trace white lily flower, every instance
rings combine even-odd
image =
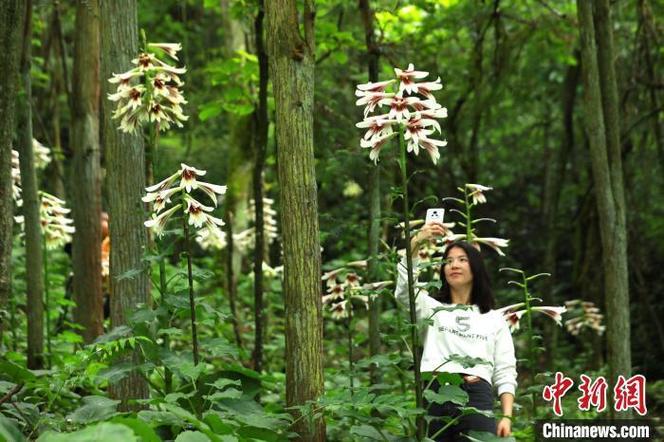
[[[187,204],[186,212],[188,213],[188,224],[196,226],[194,227],[200,228],[206,222],[208,217],[207,213],[212,212],[213,208],[202,204],[196,200],[190,197],[184,197]]]
[[[71,241],[72,235],[75,231],[73,224],[73,220],[65,216],[72,211],[64,207],[65,201],[45,192],[40,191],[39,194],[41,199],[40,208],[40,221],[47,250],[58,248]]]
[[[157,236],[161,237],[167,223],[173,214],[177,212],[180,207],[179,205],[175,205],[170,209],[164,212],[159,215],[153,213],[151,219],[144,222],[145,227],[152,229]]]
[[[40,170],[44,169],[51,162],[50,149],[42,144],[37,140],[33,138],[32,141],[34,156],[35,163],[35,167]]]
[[[500,256],[505,256],[501,249],[509,246],[509,239],[496,238],[488,237],[481,238],[477,237],[472,240],[477,243],[486,245],[490,247],[496,251]]]
[[[429,99],[435,99],[431,92],[437,90],[441,90],[442,86],[440,76],[435,81],[431,82],[427,82],[415,83],[414,85],[417,93]]]
[[[364,117],[366,118],[368,114],[374,111],[377,105],[381,104],[385,104],[396,95],[392,93],[376,92],[368,92],[357,90],[355,92],[356,96],[361,97],[356,101],[356,105],[361,106],[365,106],[364,113]]]
[[[382,134],[384,135],[374,137],[370,140],[360,139],[360,146],[363,148],[370,148],[370,159],[376,163],[379,158],[380,151],[387,141],[397,134],[395,133]]]
[[[391,134],[393,132],[392,125],[398,122],[395,120],[384,119],[383,116],[376,116],[367,118],[361,122],[356,123],[356,127],[361,128],[368,128],[368,129],[363,138],[366,140],[370,139],[374,137],[378,137]]]
[[[330,309],[332,313],[331,312],[332,319],[339,319],[348,318],[348,313],[347,306],[348,300],[345,300],[331,305]]]
[[[177,61],[179,61],[176,54],[182,49],[181,43],[148,43],[148,47],[155,48],[159,49],[163,51],[172,58]]]
[[[417,88],[413,80],[427,77],[430,73],[423,71],[415,71],[414,66],[411,62],[406,70],[402,70],[398,68],[394,68],[395,73],[397,77],[400,81],[399,89],[397,95],[402,96],[403,92],[411,94],[417,93]]]
[[[193,189],[197,188],[196,176],[204,176],[206,173],[206,171],[197,169],[187,165],[181,162],[180,178],[181,176],[180,184],[179,188],[183,188],[189,193]]]
[[[478,184],[472,184],[468,183],[464,186],[472,192],[468,195],[472,197],[472,201],[474,205],[485,203],[487,202],[484,192],[494,189],[491,187],[489,187]]]

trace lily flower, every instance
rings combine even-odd
[[[383,117],[385,116],[376,116],[367,118],[361,122],[356,123],[356,127],[361,128],[368,128],[368,129],[363,138],[366,140],[370,139],[374,137],[379,137],[384,135],[388,135],[393,133],[392,124],[396,123],[396,120],[390,120]]]
[[[188,192],[197,187],[197,183],[196,176],[204,176],[206,173],[206,171],[197,169],[187,165],[181,162],[181,168],[180,175],[181,179],[180,184],[180,188],[184,188]]]
[[[487,202],[484,192],[494,189],[491,187],[489,187],[478,184],[472,184],[468,183],[464,186],[472,192],[468,195],[472,197],[472,201],[474,205],[485,203]]]
[[[182,49],[181,43],[148,43],[148,47],[155,48],[159,49],[163,51],[169,56],[175,60],[179,61],[176,54]]]
[[[332,319],[340,319],[347,318],[348,314],[347,305],[348,301],[346,300],[339,302],[331,305],[331,312]]]
[[[73,220],[67,217],[72,210],[64,207],[65,201],[45,192],[39,192],[41,200],[40,209],[40,221],[47,250],[58,248],[71,241],[71,235],[76,231],[73,225]]]
[[[435,81],[431,82],[427,82],[415,83],[416,93],[417,93],[429,99],[434,99],[434,95],[430,92],[437,90],[441,90],[442,86],[440,76]]]
[[[157,236],[161,237],[167,223],[173,214],[177,212],[180,207],[179,205],[176,205],[164,212],[159,215],[153,213],[151,219],[144,222],[145,227],[152,229]]]
[[[414,66],[411,62],[406,70],[402,70],[398,68],[394,68],[395,73],[397,77],[400,82],[399,89],[397,95],[401,97],[404,91],[410,94],[417,93],[417,87],[415,84],[414,79],[419,79],[427,77],[430,73],[423,71],[415,71]]]
[[[500,256],[506,256],[501,249],[509,246],[509,239],[486,237],[482,238],[476,237],[472,240],[479,244],[483,244],[488,246],[495,250]]]
[[[379,158],[380,151],[384,146],[386,142],[396,135],[396,133],[392,133],[374,137],[368,141],[364,139],[360,139],[360,144],[362,148],[370,148],[370,159],[376,164]]]
[[[508,321],[511,331],[518,330],[521,317],[528,311],[524,309],[520,310],[519,309],[525,306],[525,302],[518,303],[503,307],[496,310],[498,312],[502,313],[505,320]],[[540,312],[551,318],[560,326],[562,326],[562,314],[568,310],[563,306],[533,306],[530,311]]]
[[[377,92],[369,92],[357,90],[355,92],[356,96],[361,97],[356,101],[356,105],[360,106],[365,105],[364,113],[365,119],[368,114],[374,111],[377,105],[382,104],[386,102],[385,100],[389,100],[393,98],[395,94],[391,93]]]
[[[32,141],[33,151],[34,153],[35,167],[40,170],[44,169],[51,162],[50,149],[42,144],[37,140],[33,138]]]

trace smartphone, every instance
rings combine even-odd
[[[425,222],[425,223],[436,222],[443,224],[445,209],[441,208],[431,208],[427,210]]]

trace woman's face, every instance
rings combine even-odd
[[[454,247],[448,252],[444,266],[444,272],[447,283],[454,288],[460,288],[472,284],[473,276],[470,266],[468,257],[465,251],[459,247]]]

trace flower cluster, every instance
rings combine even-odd
[[[45,169],[52,160],[51,155],[51,150],[47,147],[43,145],[37,140],[33,138],[32,143],[34,157],[35,163],[35,168],[39,170]]]
[[[276,216],[277,214],[273,208],[274,200],[269,198],[263,198],[263,212],[264,236],[265,244],[272,244],[278,237],[278,232]],[[233,239],[237,246],[238,250],[242,253],[246,253],[255,247],[255,225],[238,233]],[[251,221],[255,220],[255,201],[251,198],[249,205],[248,216]]]
[[[19,152],[13,149],[12,150],[11,174],[12,180],[12,196],[18,207],[22,207],[21,190],[20,159]],[[32,142],[33,144],[33,152],[35,164],[35,167],[40,170],[44,169],[51,161],[51,153],[50,149],[41,144],[39,141],[33,138]]]
[[[352,299],[356,299],[361,300],[368,309],[368,296],[356,293],[360,287],[361,278],[354,272],[348,272],[342,279],[337,271],[333,276],[328,276],[326,280],[327,294],[323,295],[322,300],[323,305],[328,305],[333,319],[341,319],[349,316],[349,309],[352,308]]]
[[[358,98],[356,102],[357,106],[364,106],[364,120],[355,125],[367,130],[360,143],[361,147],[370,149],[370,159],[377,163],[381,150],[389,140],[402,131],[404,139],[407,143],[407,151],[418,155],[420,148],[426,150],[435,165],[440,157],[439,148],[447,145],[446,140],[440,140],[430,137],[436,132],[441,132],[441,127],[437,120],[447,117],[447,109],[438,104],[431,91],[443,89],[440,78],[430,82],[414,82],[429,76],[428,72],[416,71],[412,63],[406,70],[394,68],[396,79],[358,85],[355,94]],[[390,110],[386,113],[374,116],[368,116],[378,107],[387,106]]]
[[[585,328],[592,330],[599,335],[603,334],[606,328],[602,323],[603,316],[600,312],[600,310],[594,303],[577,299],[574,300],[566,301],[565,306],[573,317],[565,322],[565,326],[568,332],[575,336],[579,335],[581,331]]]
[[[20,170],[19,155],[18,151],[12,149],[12,164],[11,168],[12,186],[12,192],[13,198],[16,203],[18,207],[22,206],[21,191],[21,181]]]
[[[497,309],[498,312],[502,314],[505,320],[507,321],[512,332],[519,329],[519,322],[521,318],[528,310],[522,308],[526,306],[525,302],[522,302]],[[560,326],[562,326],[562,314],[568,310],[563,306],[533,306],[529,309],[534,312],[539,312],[551,318]]]
[[[177,212],[181,210],[187,218],[188,224],[206,231],[207,236],[214,235],[222,238],[223,233],[219,227],[225,225],[221,219],[213,217],[210,213],[214,208],[201,203],[192,196],[194,190],[199,189],[208,196],[216,208],[218,201],[218,195],[224,195],[227,187],[204,182],[197,180],[197,176],[204,176],[207,172],[182,164],[180,170],[155,185],[146,188],[147,195],[142,198],[143,202],[152,203],[153,211],[151,219],[145,221],[144,225],[154,231],[158,236],[162,236],[166,225],[170,218]],[[167,205],[176,197],[180,197],[180,201],[167,209]]]
[[[117,85],[116,93],[108,95],[108,99],[118,103],[112,119],[120,119],[119,129],[127,133],[134,133],[145,122],[155,123],[158,130],[168,130],[172,124],[182,127],[182,122],[189,118],[183,114],[181,106],[187,103],[179,89],[184,84],[178,76],[186,72],[186,67],[178,68],[158,58],[152,51],[156,50],[166,55],[172,59],[178,61],[177,52],[182,49],[180,43],[149,43],[146,51],[139,54],[132,62],[136,66],[125,73],[115,74],[107,81]]]
[[[66,216],[72,211],[64,206],[66,202],[46,192],[39,191],[40,201],[40,222],[42,231],[47,249],[56,249],[72,241],[72,234],[76,231],[73,225],[73,220]],[[24,216],[16,216],[15,221],[20,224],[24,223]]]
[[[487,246],[493,249],[501,256],[505,256],[502,249],[508,247],[509,243],[508,239],[493,237],[481,237],[477,235],[475,224],[484,221],[496,223],[495,219],[487,218],[472,219],[472,210],[476,205],[486,203],[486,197],[484,193],[492,189],[491,187],[475,184],[467,183],[463,188],[459,187],[458,190],[464,194],[464,199],[449,197],[442,199],[454,201],[463,206],[463,211],[452,209],[451,211],[460,214],[464,219],[458,223],[465,228],[466,232],[462,234],[455,234],[452,230],[448,228],[448,235],[445,236],[444,241],[448,244],[455,241],[464,240],[474,244],[479,248],[482,246]]]

